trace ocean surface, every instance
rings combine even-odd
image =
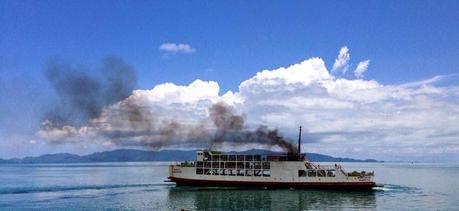
[[[355,192],[283,189],[279,190],[216,188],[177,187],[172,184],[164,182],[168,174],[167,163],[161,162],[133,162],[127,163],[54,164],[44,164],[0,165],[0,210],[36,209],[51,210],[100,210],[104,209],[121,210],[261,210],[419,210],[459,210],[459,164],[422,164],[400,163],[341,163],[348,171],[357,170],[375,171],[376,176],[375,180],[386,186],[370,192]]]

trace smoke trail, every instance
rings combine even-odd
[[[81,66],[73,66],[60,60],[52,60],[47,63],[44,72],[46,77],[58,95],[58,102],[54,102],[44,116],[44,119],[50,121],[56,126],[73,125],[81,125],[85,123],[90,119],[95,118],[99,116],[104,106],[117,102],[129,96],[136,85],[136,76],[133,67],[125,63],[121,58],[115,57],[107,57],[102,62],[101,68],[96,71],[100,74],[99,77],[88,74],[89,70]]]
[[[297,149],[294,145],[279,134],[277,130],[271,130],[264,126],[260,126],[254,131],[249,130],[245,124],[245,118],[241,115],[237,115],[234,111],[234,109],[221,102],[213,105],[210,109],[210,117],[213,121],[217,129],[215,136],[212,140],[209,148],[211,149],[217,147],[223,143],[250,144],[256,144],[272,146],[279,146],[285,151],[292,153],[296,153]]]
[[[245,119],[243,115],[236,114],[234,108],[222,102],[211,105],[208,109],[208,117],[200,121],[188,122],[184,122],[180,119],[173,118],[170,116],[154,112],[151,106],[140,106],[137,101],[132,98],[127,98],[121,102],[113,105],[105,109],[99,117],[91,120],[88,124],[79,128],[70,126],[57,127],[45,121],[44,128],[38,133],[42,137],[51,140],[58,139],[52,143],[60,144],[65,142],[59,141],[62,139],[76,137],[84,137],[88,134],[92,134],[91,138],[96,140],[101,138],[109,142],[114,145],[124,147],[145,147],[155,149],[182,147],[189,148],[198,148],[223,149],[225,145],[242,147],[255,144],[261,148],[266,146],[271,147],[277,146],[287,152],[296,152],[297,148],[291,143],[279,134],[277,130],[271,130],[265,126],[261,126],[254,130],[250,130],[245,123]]]
[[[191,124],[184,123],[179,119],[175,119],[170,116],[162,114],[154,110],[151,105],[140,105],[138,99],[132,98],[127,98],[121,102],[113,105],[103,111],[100,117],[93,119],[90,123],[90,128],[95,128],[97,132],[97,136],[108,140],[114,145],[126,147],[132,146],[137,147],[145,147],[155,149],[167,148],[183,146],[202,147],[208,142],[209,132],[208,127],[198,121]]]

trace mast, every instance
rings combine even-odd
[[[298,145],[298,154],[301,154],[301,140],[302,126],[299,126],[299,130]]]

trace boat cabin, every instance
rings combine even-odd
[[[295,153],[280,154],[270,155],[255,155],[233,154],[223,154],[222,152],[218,151],[200,150],[202,151],[197,151],[197,157],[196,161],[304,161],[306,156],[301,154]]]

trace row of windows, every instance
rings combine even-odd
[[[331,177],[335,177],[335,170],[298,170],[298,177]]]
[[[204,153],[204,160],[211,161],[265,161],[267,160],[267,156],[265,155],[210,155],[206,153]]]
[[[201,175],[212,175],[231,176],[249,176],[262,177],[260,176],[267,177],[271,177],[270,170],[245,170],[225,169],[207,169],[197,168],[196,170],[196,174]]]
[[[251,169],[270,169],[270,162],[225,162],[219,161],[221,162],[214,161],[212,162],[206,161],[204,162],[197,162],[197,167],[214,168],[224,168]]]

